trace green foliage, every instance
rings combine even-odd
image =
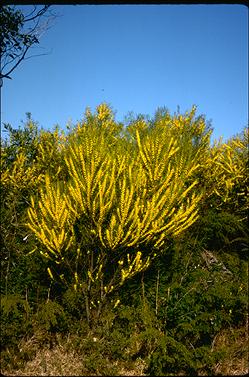
[[[193,228],[193,233],[198,235],[198,243],[209,250],[221,250],[239,253],[241,258],[248,259],[248,243],[248,236],[247,225],[240,221],[241,219],[239,216],[231,212],[221,211],[211,208],[210,210],[206,210],[205,214],[201,217],[199,219]]]
[[[41,328],[51,332],[54,333],[58,331],[65,331],[67,328],[67,324],[65,320],[66,319],[63,307],[58,303],[54,301],[48,300],[44,305],[44,303],[40,305],[39,306],[37,311],[35,315],[35,317],[37,321],[37,326],[41,327]]]
[[[31,324],[30,323],[30,312],[31,310],[28,302],[19,295],[13,294],[14,295],[1,296],[1,326],[2,346],[3,348],[11,346],[15,348],[22,337],[29,332]]]
[[[24,22],[24,16],[20,10],[16,10],[14,7],[8,6],[4,6],[1,10],[1,26],[3,29],[4,34],[0,33],[3,37],[3,44],[2,48],[4,52],[10,49],[10,44],[16,52],[11,52],[15,55],[13,56],[18,55],[17,51],[20,49],[20,45],[24,44],[25,45],[31,45],[38,42],[37,37],[30,35],[25,35],[20,32],[20,30],[23,26]]]
[[[172,337],[165,335],[167,336],[162,337],[159,345],[153,354],[146,372],[150,375],[158,376],[165,375],[176,375],[182,373],[189,375],[200,375],[197,373],[203,370],[209,374],[212,374],[212,365],[221,360],[221,354],[212,354],[209,348],[205,346],[200,347],[196,350],[188,349],[183,343],[179,342]]]
[[[172,250],[167,252],[145,272],[142,280],[137,278],[130,282],[120,294],[121,301],[124,306],[120,308],[121,312],[118,317],[118,322],[126,312],[130,313],[123,325],[124,329],[130,329],[133,341],[135,345],[134,335],[139,330],[139,335],[136,335],[136,339],[141,339],[139,349],[135,355],[147,358],[148,366],[147,372],[151,375],[175,375],[179,373],[184,373],[192,375],[205,370],[211,374],[217,362],[222,362],[227,355],[228,349],[213,351],[213,345],[217,335],[227,328],[237,328],[245,325],[247,319],[248,305],[248,263],[240,258],[238,254],[210,252],[200,246],[196,239],[191,239],[189,235],[185,235],[182,239],[172,245]],[[143,311],[138,303],[138,298],[145,295],[143,299]],[[139,325],[133,325],[136,320]],[[146,326],[140,326],[146,322]]]
[[[6,138],[4,139],[2,145],[5,157],[2,163],[7,167],[11,166],[17,157],[18,153],[24,149],[27,157],[30,162],[36,157],[38,145],[38,135],[39,131],[38,127],[38,123],[33,121],[30,113],[26,113],[26,122],[20,128],[20,125],[18,129],[14,129],[10,124],[4,124],[4,128],[3,132],[7,132]]]

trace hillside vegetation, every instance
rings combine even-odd
[[[220,375],[247,373],[248,325],[248,233],[247,227],[248,197],[248,132],[246,128],[238,135],[225,142],[221,139],[210,144],[212,130],[203,116],[196,116],[196,107],[183,114],[177,113],[172,115],[164,108],[158,109],[153,119],[140,115],[126,120],[126,125],[116,121],[112,109],[103,102],[94,112],[87,108],[83,120],[63,131],[58,125],[51,131],[40,129],[28,113],[26,123],[17,130],[6,124],[7,136],[1,147],[1,236],[2,264],[1,269],[2,373],[9,375]]]

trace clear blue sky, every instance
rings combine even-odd
[[[104,101],[110,104],[116,112],[116,119],[122,121],[129,111],[152,115],[159,106],[166,106],[173,114],[180,105],[180,111],[184,112],[196,103],[198,114],[204,114],[208,120],[212,120],[215,139],[222,135],[225,139],[241,131],[248,123],[248,9],[242,5],[92,5],[59,5],[52,8],[61,15],[42,38],[40,44],[44,49],[33,53],[52,52],[47,55],[28,59],[14,71],[12,80],[5,80],[2,91],[2,122],[10,123],[17,128],[26,117],[25,112],[31,112],[33,118],[45,129],[52,129],[56,123],[64,128],[69,120],[75,123],[82,118],[86,107],[90,106],[92,110],[99,104]]]

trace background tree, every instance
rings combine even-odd
[[[47,31],[56,15],[51,12],[50,5],[45,5],[41,7],[33,6],[33,8],[28,8],[26,13],[15,6],[3,5],[0,8],[0,58],[1,62],[0,67],[0,79],[7,78],[11,79],[11,74],[20,64],[25,59],[27,59],[27,54],[31,48],[40,43],[39,40],[44,32]]]

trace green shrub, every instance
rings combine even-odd
[[[52,333],[61,332],[66,331],[67,329],[66,316],[63,308],[60,304],[55,301],[48,300],[44,305],[44,303],[40,304],[36,313],[35,314],[35,318],[36,326],[41,328]]]

